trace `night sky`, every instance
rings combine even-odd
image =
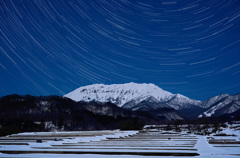
[[[140,83],[153,83],[165,90],[174,93],[180,93],[193,99],[204,100],[210,97],[224,93],[235,94],[240,92],[240,0],[117,0],[0,0],[0,96],[11,94],[50,95],[54,94],[63,95],[81,86],[99,83],[107,84],[135,82]]]

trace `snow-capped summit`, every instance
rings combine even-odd
[[[93,100],[101,102],[111,102],[116,104],[121,107],[122,106],[127,102],[135,98],[148,96],[152,96],[161,101],[166,101],[170,99],[170,98],[174,96],[172,93],[162,90],[162,89],[155,85],[150,83],[150,84],[143,83],[143,84],[134,83],[130,82],[132,83],[120,84],[105,85],[103,84],[95,84],[87,86],[81,87],[65,95],[65,97],[71,98],[72,99],[76,101],[93,101]]]
[[[184,107],[183,104],[190,104],[197,105],[199,101],[193,100],[179,94],[176,95],[166,91],[151,83],[147,84],[145,83],[141,84],[130,82],[132,83],[118,84],[107,85],[101,84],[95,84],[87,86],[81,87],[65,95],[65,97],[71,98],[72,99],[76,101],[93,101],[106,102],[110,102],[114,103],[120,107],[121,107],[125,104],[130,102],[134,100],[135,105],[141,102],[150,97],[152,97],[156,99],[156,101],[164,103],[170,102],[169,106],[174,108],[176,109],[180,109]],[[177,103],[175,102],[180,102],[181,107],[178,107]]]

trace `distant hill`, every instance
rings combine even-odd
[[[108,102],[104,103],[98,102],[82,102],[84,101],[76,102],[66,97],[54,96],[44,96],[36,97],[28,95],[24,96],[18,95],[8,95],[0,98],[0,135],[4,135],[13,133],[31,131],[52,131],[91,130],[114,129],[141,129],[145,123],[157,123],[158,119],[153,116],[147,117],[152,114],[142,115],[132,111],[121,108],[112,103]]]

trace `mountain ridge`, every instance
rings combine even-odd
[[[85,86],[78,88],[71,92],[65,95],[64,96],[76,101],[92,101],[107,102],[111,102],[119,106],[119,107],[123,107],[126,104],[134,100],[136,100],[136,104],[152,96],[158,100],[158,102],[164,103],[168,102],[168,106],[178,110],[188,105],[197,106],[202,102],[200,101],[191,99],[187,97],[180,94],[173,94],[170,92],[166,91],[155,85],[151,83],[148,84],[144,83],[140,84],[131,82],[132,83],[118,84],[105,85],[103,84],[96,84]],[[170,102],[171,99],[175,99],[171,101]]]
[[[78,101],[83,101],[90,102],[88,101],[109,102],[115,104],[120,107],[134,111],[149,111],[160,108],[172,108],[179,111],[183,114],[187,115],[188,114],[195,117],[206,117],[217,116],[232,113],[240,109],[240,93],[235,95],[223,94],[211,97],[204,101],[194,100],[180,94],[174,94],[170,92],[166,91],[155,85],[151,83],[147,84],[147,83],[132,83],[106,85],[102,84],[96,84],[80,87],[69,93],[63,96],[73,100]],[[193,110],[194,110],[193,115],[188,113]],[[189,112],[183,112],[187,110]],[[188,118],[188,116],[185,117]]]
[[[217,116],[225,114],[233,113],[238,110],[240,109],[240,93],[234,95],[224,94],[223,94],[209,98],[209,99],[203,102],[201,106],[203,107],[205,106],[207,107],[204,113],[198,116],[199,117],[206,117]],[[211,102],[212,103],[208,105],[209,102]]]

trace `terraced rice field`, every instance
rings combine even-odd
[[[217,144],[209,144],[207,137],[173,132],[149,131],[140,131],[142,132],[134,131],[80,131],[76,132],[62,132],[24,133],[0,138],[0,157],[100,157],[140,157],[144,156],[151,157],[162,156],[175,157],[179,156],[186,157],[195,157],[193,156],[202,157],[229,157],[239,155],[240,153],[238,144],[227,144],[229,147]],[[222,148],[235,149],[230,152],[225,152],[225,150],[217,150]]]

